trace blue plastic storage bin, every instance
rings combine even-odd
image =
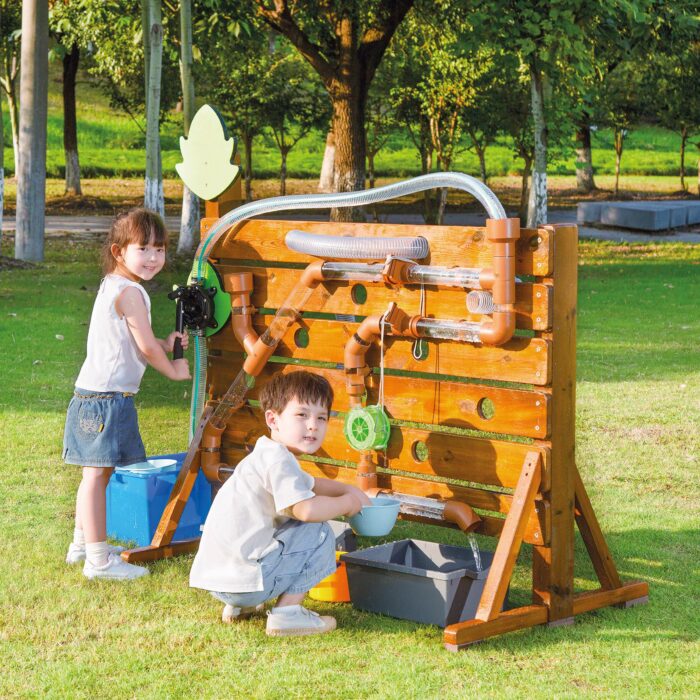
[[[177,464],[155,472],[130,472],[127,468],[115,470],[107,486],[107,532],[108,536],[124,542],[135,542],[139,547],[150,544],[184,459],[185,453],[152,456],[148,459],[175,459]],[[178,540],[200,536],[200,526],[204,523],[211,504],[211,487],[201,471],[197,476],[192,492],[183,512],[173,539]]]

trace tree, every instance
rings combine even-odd
[[[73,0],[69,2],[54,3],[50,9],[49,24],[51,32],[57,43],[54,52],[62,60],[63,74],[62,89],[64,122],[63,131],[65,166],[65,193],[71,195],[81,195],[80,173],[76,109],[76,80],[80,57],[81,40],[83,31],[88,32],[90,28],[82,25],[81,19],[85,8],[81,0]]]
[[[414,0],[349,0],[342,2],[321,4],[307,0],[290,3],[286,0],[276,0],[272,3],[262,0],[252,0],[261,18],[270,26],[289,40],[319,75],[330,97],[333,111],[333,130],[336,142],[334,188],[338,193],[363,189],[365,182],[365,143],[364,124],[367,93],[383,55],[395,31],[412,5]],[[334,220],[347,220],[354,217],[352,208],[332,210],[331,215]]]
[[[160,0],[142,0],[147,6],[148,32],[144,32],[144,36],[148,36],[149,51],[144,55],[148,55],[148,84],[146,104],[146,170],[144,204],[146,208],[157,211],[160,215],[164,215],[164,202],[161,160],[160,137],[160,118],[161,76],[163,45],[163,31]]]
[[[19,116],[17,96],[17,84],[20,66],[21,34],[21,4],[13,0],[0,0],[0,86],[7,99],[11,128],[14,158],[14,172],[16,177],[19,169]]]
[[[48,0],[24,0],[22,7],[22,27],[20,105],[19,124],[20,128],[19,149],[21,156],[19,162],[17,193],[15,258],[25,260],[43,260],[44,250],[44,229],[48,89]]]
[[[550,0],[546,2],[531,0],[514,4],[509,0],[474,0],[470,20],[476,34],[489,42],[511,48],[527,71],[530,85],[534,148],[534,155],[527,224],[531,227],[547,222],[547,150],[548,124],[547,111],[550,106],[547,96],[551,85],[556,84],[564,67],[571,78],[579,79],[591,70],[585,43],[586,27],[603,0]]]
[[[623,62],[607,78],[601,97],[601,105],[602,123],[613,129],[613,140],[616,157],[615,166],[615,174],[614,195],[617,196],[619,191],[619,179],[625,138],[642,113],[643,105],[640,90],[641,84],[639,66],[634,62]]]
[[[183,130],[185,138],[188,138],[190,126],[195,113],[195,93],[192,69],[193,60],[192,37],[192,17],[190,0],[180,0],[180,46],[181,50],[180,69],[183,101]],[[193,248],[196,233],[199,226],[199,199],[183,183],[183,192],[180,231],[177,249],[178,255],[188,252]]]
[[[330,115],[327,96],[317,78],[295,52],[284,54],[282,48],[276,48],[272,56],[273,62],[269,71],[263,80],[268,86],[268,94],[274,98],[266,101],[266,124],[270,129],[280,154],[280,196],[286,195],[287,157],[296,144],[313,130],[320,128],[327,123]]]
[[[369,91],[366,106],[365,133],[368,183],[370,188],[375,188],[375,158],[379,151],[384,147],[397,126],[396,112],[390,100],[386,99],[394,85],[393,77],[390,70],[382,70],[387,67],[386,58],[377,74]]]

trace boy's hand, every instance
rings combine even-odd
[[[360,512],[365,505],[369,505],[370,503],[364,504],[358,495],[353,492],[347,492],[343,497],[348,502],[347,510],[342,514],[349,517],[355,515]],[[364,495],[359,489],[355,489],[361,494]]]
[[[191,379],[188,362],[185,358],[181,359],[175,360],[171,363],[174,369],[174,374],[173,379],[176,381],[183,381]]]
[[[347,484],[347,492],[348,492],[358,499],[362,507],[372,505],[370,498],[366,495],[364,491],[353,485]]]
[[[179,338],[182,346],[183,350],[187,350],[189,343],[189,336],[187,333],[183,333],[176,331],[172,331],[163,341],[163,349],[167,352],[173,352],[175,340]]]

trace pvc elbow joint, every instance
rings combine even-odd
[[[465,503],[451,500],[446,502],[443,514],[443,520],[457,524],[462,531],[466,533],[473,531],[482,522],[480,517],[476,514],[470,506]]]

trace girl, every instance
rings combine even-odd
[[[114,468],[144,461],[147,457],[139,432],[133,397],[137,392],[147,363],[172,380],[188,380],[190,376],[186,359],[170,361],[165,352],[172,352],[175,339],[180,338],[184,349],[189,343],[185,333],[172,332],[165,340],[155,338],[150,323],[150,298],[139,282],[153,279],[164,266],[168,237],[163,221],[156,213],[143,209],[136,209],[115,218],[103,249],[103,279],[93,308],[87,342],[87,356],[75,384],[75,393],[69,404],[65,427],[63,456],[66,463],[82,466],[82,479],[77,493],[74,537],[65,559],[69,565],[84,561],[83,573],[87,578],[132,579],[148,574],[148,569],[125,562],[120,557],[121,548],[106,543],[106,487]]]

